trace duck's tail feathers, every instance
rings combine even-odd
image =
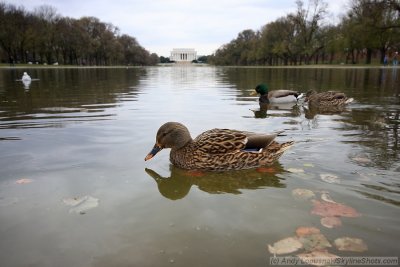
[[[294,141],[287,141],[289,142],[282,143],[280,149],[279,148],[278,153],[282,153],[290,148],[294,143]]]
[[[288,141],[290,142],[282,143],[280,147],[277,152],[276,150],[274,157],[273,155],[274,160],[278,160],[286,150],[288,150],[294,143],[294,141]]]
[[[306,96],[302,93],[295,98],[298,100],[299,100],[303,98],[304,97]]]
[[[267,154],[267,155],[264,160],[263,159],[262,165],[269,165],[280,158],[282,154],[294,144],[294,141],[291,141],[280,144],[275,142],[262,151]]]
[[[353,98],[350,98],[346,100],[345,103],[346,104],[352,103],[354,100]]]

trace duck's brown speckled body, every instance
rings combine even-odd
[[[248,132],[226,129],[215,129],[209,130],[201,134],[193,140],[187,128],[179,122],[168,122],[160,127],[157,133],[156,143],[153,149],[147,156],[145,160],[150,159],[163,148],[171,148],[170,157],[171,162],[176,166],[185,169],[192,169],[216,171],[247,169],[271,164],[279,158],[293,143],[292,141],[280,144],[274,141],[277,134],[259,134]]]
[[[307,92],[305,100],[308,104],[310,106],[321,108],[321,109],[335,107],[343,107],[353,101],[353,98],[348,98],[344,93],[335,91],[330,91],[317,93],[316,91],[312,90],[308,92]]]

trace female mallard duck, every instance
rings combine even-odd
[[[170,161],[176,166],[183,169],[192,169],[216,171],[247,169],[271,164],[281,156],[294,142],[291,141],[280,144],[274,141],[275,137],[280,133],[270,134],[259,134],[227,129],[215,129],[209,130],[199,135],[193,140],[188,129],[183,124],[176,122],[167,122],[159,128],[156,137],[156,143],[151,151],[145,158],[146,161],[155,156],[158,152],[164,148],[171,148],[170,157]]]
[[[274,103],[278,104],[283,103],[294,103],[298,101],[303,95],[300,93],[296,91],[288,90],[277,90],[269,91],[268,86],[265,84],[260,84],[256,86],[254,95],[256,93],[260,95],[259,100],[260,103]]]
[[[330,91],[317,93],[315,90],[311,90],[306,93],[305,103],[306,102],[307,102],[309,106],[316,107],[324,109],[324,108],[337,107],[343,107],[354,100],[353,98],[348,98],[344,93],[335,91]]]

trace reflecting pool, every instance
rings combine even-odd
[[[400,165],[399,141],[400,109],[400,68],[246,68],[199,66],[162,66],[141,68],[72,68],[0,69],[0,266],[269,266],[272,255],[267,247],[282,239],[296,235],[296,229],[302,226],[318,228],[331,245],[326,251],[337,256],[400,256],[398,245],[400,237]],[[158,127],[168,121],[178,121],[186,125],[194,137],[204,131],[213,128],[228,128],[258,132],[284,131],[284,136],[278,136],[278,141],[295,141],[294,146],[283,155],[275,165],[257,169],[225,172],[201,172],[180,170],[170,164],[168,150],[162,151],[150,161],[145,162],[144,158],[153,145]],[[260,106],[257,97],[249,95],[259,82],[268,83],[271,89],[291,89],[305,92],[311,89],[319,91],[340,90],[356,100],[344,110],[323,115],[313,112],[301,105]],[[360,216],[339,216],[342,226],[329,228],[321,224],[322,216],[315,211],[322,202],[339,203],[356,211]],[[367,245],[367,251],[340,251],[333,243],[339,237],[360,238]],[[36,80],[27,85],[18,80],[25,70]],[[294,189],[306,189],[315,194],[309,198],[297,197]],[[294,256],[308,251],[304,248],[280,256]],[[72,208],[80,205],[79,213]]]

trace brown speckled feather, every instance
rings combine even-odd
[[[341,92],[334,91],[330,91],[318,93],[314,91],[310,91],[309,93],[308,91],[305,101],[308,102],[309,106],[318,106],[322,108],[326,107],[337,106],[343,106],[353,101],[353,99],[351,98],[347,98],[345,94]]]
[[[239,151],[245,148],[247,141],[247,136],[243,133],[239,131],[234,131],[226,129],[213,129],[205,132],[201,134],[194,139],[198,151],[205,153],[216,154],[221,154],[234,152]]]

